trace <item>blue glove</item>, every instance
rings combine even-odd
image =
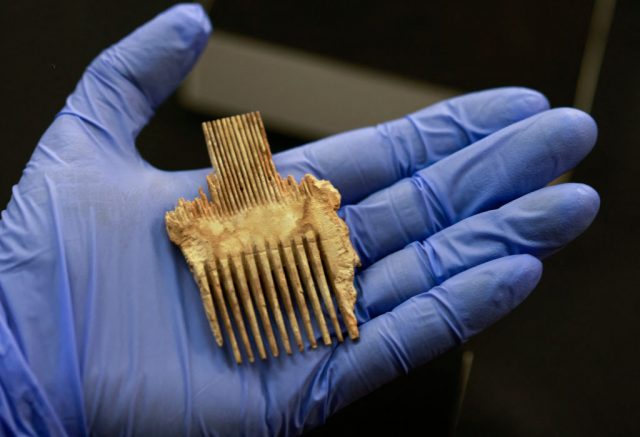
[[[550,109],[544,96],[521,87],[490,90],[449,100],[392,122],[335,136],[275,156],[279,172],[300,177],[307,172],[331,181],[343,194],[341,214],[351,229],[352,240],[364,264],[356,278],[361,339],[249,365],[234,365],[230,350],[216,347],[203,311],[197,287],[178,248],[171,244],[164,229],[164,213],[174,207],[179,197],[194,198],[210,169],[176,172],[161,171],[146,163],[136,151],[135,139],[156,108],[189,71],[208,40],[210,25],[200,6],[184,5],[172,8],[101,54],[89,67],[72,95],[41,139],[0,221],[0,421],[3,432],[39,435],[129,434],[158,435],[192,434],[294,434],[318,425],[338,409],[476,334],[512,310],[534,288],[542,272],[540,259],[556,251],[586,229],[598,211],[599,198],[591,188],[576,183],[544,188],[553,178],[574,167],[593,148],[597,127],[588,115],[573,109]]]

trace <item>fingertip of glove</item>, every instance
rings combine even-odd
[[[503,87],[481,91],[460,97],[456,101],[458,105],[468,108],[471,120],[481,120],[481,126],[489,126],[496,130],[527,118],[549,109],[549,102],[545,96],[539,92],[532,89],[521,87]]]
[[[522,111],[531,113],[532,115],[549,109],[550,104],[547,98],[541,92],[526,88],[516,88],[521,97],[515,103],[520,107]]]
[[[507,87],[495,88],[493,92],[498,92],[508,97],[509,98],[523,103],[523,106],[527,105],[531,109],[539,111],[545,110],[550,108],[550,104],[546,96],[540,92],[532,88],[516,86],[511,86]]]
[[[212,30],[212,25],[207,13],[199,3],[180,3],[168,9],[162,14],[163,18],[170,20],[183,38],[187,42],[199,39],[207,39]]]
[[[542,264],[540,260],[533,256],[526,254],[521,254],[501,257],[472,268],[461,274],[450,279],[443,284],[449,290],[448,295],[444,297],[457,314],[464,320],[464,338],[475,335],[507,314],[520,304],[528,296],[538,283],[542,274]],[[438,290],[445,289],[441,287],[432,290]]]
[[[525,291],[533,289],[541,277],[542,269],[542,262],[536,257],[529,254],[518,254],[507,256],[490,261],[485,264],[491,265],[497,274],[496,278],[499,288],[506,288]]]
[[[516,216],[522,219],[522,227],[518,226],[519,235],[526,235],[526,239],[531,245],[529,251],[539,257],[545,257],[563,247],[584,232],[593,221],[599,209],[600,201],[597,192],[587,185],[576,183],[566,183],[546,187],[526,195],[510,204],[505,205],[501,210],[506,215],[503,217]]]
[[[590,186],[584,184],[572,183],[573,189],[571,194],[573,203],[575,204],[575,213],[572,215],[575,217],[573,225],[575,230],[581,233],[593,222],[600,208],[600,198],[597,192]]]
[[[519,284],[522,290],[532,290],[537,285],[541,278],[543,269],[542,262],[534,256],[527,254],[513,256],[515,265],[513,271],[517,278],[515,282]]]
[[[513,309],[523,301],[537,285],[541,279],[543,268],[542,262],[534,256],[527,254],[519,254],[505,257],[496,261],[501,263],[503,274],[501,280],[502,286],[497,288],[504,291],[496,296],[502,300],[509,311]]]
[[[539,200],[533,204],[535,208],[541,209],[562,211],[560,215],[567,216],[571,214],[561,207],[563,206],[577,204],[581,210],[587,210],[595,212],[598,210],[600,202],[599,194],[590,186],[580,183],[569,182],[561,184],[549,186],[526,196],[531,198],[535,197]],[[538,195],[543,193],[543,197]]]
[[[513,122],[549,109],[550,105],[549,101],[543,94],[536,90],[524,87],[502,87],[496,88],[486,91],[486,93],[493,94],[494,99],[491,99],[496,106],[500,107],[507,108],[512,116]]]
[[[563,107],[550,110],[545,113],[545,123],[548,123],[548,132],[553,134],[565,144],[579,146],[590,151],[595,144],[597,137],[597,126],[595,120],[588,114],[578,109],[569,107]]]
[[[576,196],[595,214],[599,210],[600,204],[600,197],[597,191],[593,188],[588,185],[582,184],[574,184],[575,188]]]

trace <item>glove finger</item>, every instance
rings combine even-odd
[[[596,140],[596,125],[587,114],[574,109],[564,108],[547,111],[510,126],[389,187],[374,194],[358,204],[345,206],[341,212],[351,231],[352,240],[365,266],[415,241],[419,241],[473,214],[497,207],[509,201],[541,187],[573,167],[589,153]]]
[[[394,121],[337,135],[275,155],[274,160],[279,171],[285,175],[292,174],[298,179],[308,172],[319,178],[330,180],[342,194],[344,204],[352,203],[396,182],[478,140],[513,123],[547,109],[549,105],[545,97],[532,90],[521,88],[501,88],[474,93],[447,100]]]
[[[599,197],[592,188],[581,184],[565,184],[541,189],[511,202],[501,208],[473,216],[441,231],[421,243],[417,242],[380,260],[358,275],[357,284],[362,293],[358,300],[358,317],[361,323],[389,311],[414,296],[438,285],[450,278],[468,269],[486,262],[511,255],[528,254],[543,258],[562,248],[585,230],[593,220],[599,208]]]
[[[528,296],[539,281],[542,271],[542,266],[539,260],[528,255],[517,255],[494,260],[458,274],[441,285],[410,299],[392,311],[375,318],[361,327],[361,340],[354,343],[348,342],[335,350],[333,358],[324,374],[331,375],[331,392],[323,407],[330,413],[371,392],[383,384],[421,365],[486,328],[508,313]]]
[[[58,115],[56,124],[77,125],[92,139],[106,139],[111,141],[92,141],[93,144],[108,144],[134,150],[134,139],[153,114],[155,109],[177,86],[190,70],[206,45],[211,28],[208,18],[201,6],[195,3],[175,6],[162,13],[99,55],[89,66],[74,91],[68,98],[65,106]]]

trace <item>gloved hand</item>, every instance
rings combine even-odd
[[[543,269],[539,260],[562,247],[589,226],[599,206],[598,195],[588,186],[572,184],[543,188],[552,179],[575,166],[592,149],[597,127],[588,115],[573,109],[548,109],[546,98],[531,90],[516,88],[495,89],[449,100],[390,123],[338,135],[275,156],[279,172],[299,177],[308,172],[331,181],[343,194],[342,215],[350,227],[352,240],[364,264],[356,279],[361,340],[240,366],[234,363],[229,350],[217,348],[209,329],[196,285],[178,248],[169,243],[162,219],[180,197],[194,198],[210,169],[169,173],[152,167],[136,153],[135,138],[158,106],[191,68],[208,39],[210,25],[199,5],[182,5],[169,10],[100,55],[87,70],[73,94],[40,141],[0,221],[0,417],[3,431],[30,434],[119,434],[168,435],[202,433],[226,435],[292,434],[318,425],[336,410],[474,335],[513,309],[536,285]]]

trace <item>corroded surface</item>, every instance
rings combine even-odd
[[[176,209],[166,214],[166,226],[170,239],[180,247],[196,280],[213,335],[220,346],[228,339],[238,364],[243,360],[240,345],[249,361],[254,361],[254,351],[249,336],[250,332],[260,358],[266,359],[267,353],[263,336],[273,356],[279,356],[278,340],[287,353],[292,353],[287,324],[299,349],[304,350],[303,333],[311,347],[316,347],[319,338],[326,346],[332,344],[331,331],[339,341],[343,341],[340,317],[351,339],[357,339],[359,334],[354,312],[356,293],[353,283],[355,268],[360,262],[350,242],[348,228],[336,213],[340,203],[340,194],[330,183],[306,174],[299,184],[291,176],[284,180],[275,170],[261,119],[257,112],[202,124],[215,173],[206,177],[211,200],[200,189],[200,196],[193,201],[179,200]],[[320,332],[317,337],[312,317]]]

